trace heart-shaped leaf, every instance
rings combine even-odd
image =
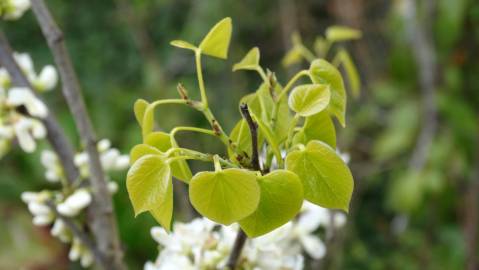
[[[195,175],[192,179],[189,186],[189,195],[192,204],[199,213],[208,218],[216,222],[227,225],[240,220],[246,217],[255,211],[258,205],[260,197],[260,189],[254,173],[246,170],[233,168],[214,172],[201,172]]]
[[[196,46],[195,46],[188,42],[181,40],[174,40],[170,42],[171,45],[180,48],[187,49],[195,51],[197,49]]]
[[[248,52],[240,62],[236,63],[233,67],[233,71],[242,70],[254,70],[259,67],[260,53],[258,48],[254,47]]]
[[[134,111],[135,117],[138,122],[141,127],[142,125],[144,114],[146,109],[149,104],[148,102],[142,99],[138,99],[134,104]]]
[[[216,24],[205,37],[200,44],[199,47],[202,53],[204,54],[223,59],[227,59],[228,50],[232,31],[232,27],[231,18],[227,17],[229,18],[225,18]]]
[[[171,173],[170,168],[166,162],[165,159],[158,155],[146,155],[137,160],[129,170],[127,176],[126,184],[128,193],[134,209],[135,216],[143,212],[159,208],[167,200],[168,187],[171,183]]]
[[[331,26],[326,29],[326,38],[331,42],[337,42],[351,40],[357,39],[361,38],[361,31],[359,31],[355,29],[343,26]]]
[[[139,159],[144,156],[149,155],[162,155],[162,152],[155,148],[149,145],[145,144],[138,144],[133,147],[130,152],[130,165],[132,165]]]
[[[172,220],[173,214],[173,188],[172,181],[169,181],[168,184],[167,190],[164,199],[160,204],[161,206],[150,210],[150,213],[161,226],[164,227],[167,232],[171,231]]]
[[[303,126],[299,132],[294,135],[293,142],[295,144],[306,144],[310,141],[315,140],[319,140],[324,142],[331,146],[334,150],[336,147],[336,133],[334,125],[330,116],[327,111],[323,111],[314,115],[307,117]]]
[[[330,86],[331,96],[331,100],[329,104],[328,109],[333,115],[335,115],[343,127],[345,126],[346,95],[343,80],[341,75],[339,71],[331,64],[325,60],[321,59],[317,59],[312,62],[309,71],[311,79],[314,83],[319,84],[327,84]]]
[[[153,132],[149,133],[145,139],[145,143],[154,147],[162,152],[166,152],[172,147],[171,142],[170,136],[168,133],[160,132]],[[177,178],[187,183],[189,182],[192,177],[191,171],[186,160],[178,160],[171,163],[172,175]]]
[[[341,209],[347,212],[349,208],[349,205],[353,190],[354,184],[353,178],[349,169],[344,162],[331,147],[324,143],[319,141],[310,141],[304,149],[291,152],[286,156],[286,168],[291,171],[297,174],[303,183],[304,193],[304,197],[309,201],[325,208]]]
[[[331,93],[328,86],[323,84],[309,84],[305,85],[302,85],[295,87],[289,97],[288,102],[290,108],[298,114],[304,117],[310,116],[320,112],[325,109],[328,105],[331,97]]]
[[[303,189],[302,184],[298,176],[293,172],[285,170],[276,170],[264,176],[257,177],[261,192],[260,201],[258,207],[254,213],[239,222],[242,229],[249,237],[256,237],[267,233],[283,225],[295,217],[301,208],[303,200]]]

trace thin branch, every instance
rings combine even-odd
[[[251,135],[252,143],[252,154],[251,165],[254,170],[261,172],[261,168],[259,160],[258,142],[258,138],[257,125],[252,118],[247,104],[241,104],[240,109],[243,117],[247,123],[249,127]],[[241,228],[238,231],[231,253],[226,266],[228,270],[229,269],[234,270],[237,265],[242,251],[247,239],[247,236]]]
[[[410,40],[413,53],[419,69],[419,80],[421,91],[421,103],[422,113],[421,130],[409,163],[409,167],[414,170],[419,171],[423,169],[427,160],[428,153],[435,136],[437,129],[437,115],[436,92],[436,80],[437,74],[436,55],[432,40],[431,34],[430,25],[418,20],[417,1],[411,0],[405,1],[405,20],[406,26]],[[426,5],[427,9],[425,18],[432,18],[432,12],[434,8],[433,1],[427,1]]]
[[[59,158],[66,177],[69,183],[72,184],[79,178],[79,172],[73,161],[74,152],[72,147],[66,136],[57,121],[53,114],[49,112],[46,118],[39,119],[44,125],[47,131],[47,139]],[[12,84],[16,86],[29,88],[32,92],[35,95],[39,98],[37,94],[33,89],[29,81],[26,76],[21,70],[13,57],[13,52],[7,38],[4,33],[0,30],[0,63],[8,72],[12,81]]]
[[[89,157],[90,169],[90,178],[93,194],[93,201],[88,209],[91,220],[91,229],[96,240],[99,249],[105,257],[109,264],[104,268],[113,269],[126,269],[123,259],[123,254],[118,236],[118,231],[112,204],[111,196],[108,190],[97,148],[97,140],[82,97],[80,86],[63,39],[63,34],[54,20],[48,8],[43,0],[36,0],[31,2],[32,9],[51,50],[62,81],[62,90],[73,117],[83,144]]]
[[[253,169],[257,171],[261,171],[260,163],[259,161],[258,140],[258,134],[257,130],[258,126],[257,125],[252,118],[250,114],[249,109],[247,104],[241,104],[240,107],[241,112],[243,117],[246,121],[249,127],[251,135],[252,145],[252,155],[251,164]]]
[[[49,200],[46,204],[55,214],[72,232],[75,237],[79,238],[83,245],[91,251],[95,258],[97,262],[102,262],[100,263],[104,265],[107,263],[101,252],[98,249],[95,243],[86,232],[83,231],[71,218],[61,215],[56,208],[55,204]]]

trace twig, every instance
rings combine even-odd
[[[75,180],[77,180],[79,176],[79,172],[73,161],[74,152],[71,145],[53,114],[49,112],[46,118],[39,119],[44,125],[47,131],[47,139],[58,156],[69,184],[73,184]],[[0,63],[8,72],[12,80],[12,84],[16,86],[29,88],[32,92],[35,95],[39,98],[37,94],[33,89],[29,81],[26,76],[21,70],[13,57],[13,52],[9,43],[4,33],[0,30]]]
[[[436,82],[437,70],[435,49],[432,42],[430,25],[426,25],[418,20],[418,14],[416,6],[416,1],[412,0],[405,1],[405,20],[408,33],[411,39],[412,50],[415,56],[419,69],[419,81],[421,90],[422,116],[422,127],[416,145],[409,162],[409,167],[414,170],[419,171],[423,169],[427,160],[427,156],[433,140],[435,136],[437,128]],[[432,18],[433,1],[427,1],[427,14],[424,18]]]
[[[257,125],[253,120],[250,114],[249,109],[247,104],[241,104],[240,109],[243,117],[248,124],[250,130],[252,142],[252,154],[251,165],[253,169],[257,171],[261,171],[261,168],[259,160],[258,144],[258,140]],[[234,270],[236,267],[242,251],[247,239],[247,236],[241,228],[238,231],[234,244],[226,265],[227,269]]]
[[[72,219],[67,217],[60,214],[56,208],[54,203],[49,200],[46,204],[65,225],[72,231],[73,235],[79,238],[83,245],[87,247],[91,251],[95,258],[97,262],[101,262],[101,264],[106,264],[105,260],[102,254],[98,249],[94,242],[87,233],[77,226],[77,225]]]
[[[91,220],[91,229],[96,240],[98,248],[105,258],[108,263],[104,268],[113,269],[126,269],[123,259],[123,254],[118,236],[118,231],[112,204],[111,196],[108,190],[98,152],[96,137],[82,97],[80,86],[72,65],[69,55],[63,40],[63,34],[57,25],[43,0],[35,0],[31,2],[32,9],[51,50],[62,81],[62,90],[73,117],[83,144],[89,157],[90,169],[90,178],[93,194],[93,201],[88,209]]]

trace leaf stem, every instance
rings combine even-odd
[[[201,61],[201,51],[200,49],[196,49],[195,52],[195,58],[197,73],[198,82],[200,90],[201,97],[201,101],[206,108],[208,108],[208,101],[205,88],[202,70]]]
[[[298,80],[303,76],[307,76],[309,75],[309,71],[307,70],[301,70],[293,76],[280,93],[278,97],[278,101],[281,100],[282,97],[287,94],[287,93],[291,88],[297,80]]]
[[[178,147],[174,147],[174,148],[169,149],[165,154],[169,157],[168,160],[178,160],[191,159],[208,162],[214,162],[214,158],[212,154],[207,154],[197,151],[185,148]],[[238,165],[235,164],[231,162],[220,157],[218,157],[219,162],[225,166],[234,168],[238,168]],[[171,156],[176,154],[179,154],[179,156],[170,157]]]

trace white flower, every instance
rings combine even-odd
[[[47,192],[41,192],[37,193],[33,192],[23,192],[21,196],[22,200],[27,203],[29,211],[33,214],[33,224],[39,226],[43,226],[51,224],[55,220],[55,216],[54,212],[50,208],[50,207],[45,204],[50,197],[50,194]]]
[[[111,147],[111,143],[110,140],[106,139],[104,139],[100,140],[97,144],[97,148],[99,152],[103,152],[107,150]]]
[[[15,20],[21,17],[30,7],[30,0],[3,0],[7,2],[4,4],[5,8],[4,15],[3,13],[3,18],[6,20]]]
[[[65,224],[61,219],[57,218],[54,223],[51,230],[50,231],[52,235],[60,239],[61,242],[67,243],[71,241],[71,237],[72,237],[71,231],[69,230]]]
[[[26,108],[29,114],[36,117],[44,118],[48,115],[48,110],[44,103],[36,97],[33,94],[30,89],[22,87],[15,87],[8,90],[7,104],[11,106],[17,106],[24,105]]]
[[[65,201],[57,205],[57,211],[61,214],[65,216],[72,217],[78,215],[79,212],[90,204],[92,199],[91,194],[85,189],[78,189],[71,195],[65,199]]]
[[[86,268],[92,265],[94,260],[93,255],[91,251],[85,248],[83,251],[81,258],[80,263],[82,267]]]
[[[80,239],[76,237],[74,237],[73,242],[70,249],[68,256],[71,261],[75,261],[79,259],[80,259],[81,256],[84,248],[82,244]]]
[[[48,65],[44,67],[40,73],[37,78],[35,78],[32,82],[36,89],[40,91],[46,91],[54,89],[57,84],[58,80],[58,75],[56,70],[52,65]]]
[[[119,170],[126,169],[129,165],[129,159],[128,155],[121,155],[119,151],[120,150],[114,149],[116,148],[112,148],[105,151],[100,154],[100,159],[104,170],[108,171],[115,170]]]
[[[63,177],[62,173],[62,169],[59,165],[59,161],[57,155],[53,152],[49,150],[43,150],[41,156],[41,161],[42,165],[46,168],[45,177],[48,181],[53,182],[57,182]]]
[[[25,152],[30,153],[36,149],[36,145],[35,138],[40,139],[46,137],[46,131],[42,123],[35,119],[25,117],[21,117],[18,121],[14,123],[14,130],[20,146]]]

